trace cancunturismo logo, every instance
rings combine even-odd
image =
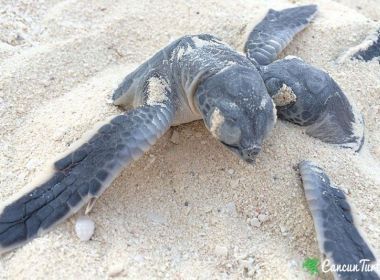
[[[358,262],[360,263],[352,264],[333,264],[329,259],[325,259],[322,263],[321,268],[322,272],[326,273],[331,271],[332,272],[364,272],[379,271],[380,267],[380,265],[378,264],[374,264],[368,259],[362,259]]]
[[[331,272],[338,273],[363,272],[373,272],[380,273],[380,263],[373,263],[368,259],[361,259],[358,263],[348,264],[336,264],[332,263],[329,259],[326,259],[321,263],[318,258],[306,258],[302,265],[304,269],[312,275],[316,276],[320,275],[319,267],[322,273],[326,273]]]

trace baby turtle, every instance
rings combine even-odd
[[[271,97],[276,101],[280,117],[310,127],[309,134],[331,143],[349,145],[359,149],[362,142],[362,135],[355,134],[355,118],[350,104],[344,94],[327,73],[310,66],[298,59],[283,59],[272,62],[295,34],[307,26],[317,10],[315,4],[283,10],[279,12],[271,10],[250,35],[246,47],[248,58],[213,36],[206,34],[182,37],[161,50],[126,77],[113,94],[114,105],[123,106],[134,106],[132,110],[115,117],[107,124],[100,128],[90,140],[54,164],[55,172],[47,181],[31,190],[19,193],[16,199],[5,204],[0,211],[0,252],[5,252],[35,237],[76,212],[86,204],[93,205],[94,199],[98,198],[127,164],[138,158],[154,144],[171,126],[202,119],[213,136],[248,163],[253,163],[265,138],[273,127],[276,120],[276,110]]]
[[[276,103],[278,117],[299,125],[306,126],[306,133],[327,143],[338,144],[343,147],[347,147],[359,151],[364,141],[364,126],[362,116],[356,110],[338,85],[327,72],[310,65],[297,57],[291,56],[275,61],[278,55],[289,43],[296,33],[304,29],[316,14],[317,10],[317,5],[309,5],[287,9],[280,11],[270,10],[262,21],[251,31],[245,46],[247,56],[256,66],[265,83],[268,92]]]
[[[0,251],[4,252],[31,239],[76,212],[84,205],[99,197],[126,165],[142,156],[171,126],[202,119],[210,132],[226,146],[248,162],[253,162],[255,157],[260,150],[263,140],[273,127],[276,117],[273,102],[257,69],[247,58],[213,36],[205,34],[201,35],[183,37],[171,43],[127,76],[113,94],[114,104],[121,106],[133,105],[134,109],[115,117],[107,124],[100,128],[94,136],[76,150],[54,163],[54,173],[49,180],[31,190],[19,194],[17,199],[8,203],[0,211]]]

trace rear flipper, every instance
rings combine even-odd
[[[287,57],[284,59],[275,61],[274,63],[259,68],[266,85],[268,92],[272,97],[277,106],[277,110],[279,117],[300,125],[307,126],[306,133],[327,143],[338,144],[343,147],[347,147],[359,151],[363,145],[364,139],[364,123],[361,114],[357,112],[335,81],[325,72],[304,62],[300,59],[295,57]]]
[[[245,45],[245,52],[247,53],[247,57],[256,65],[265,65],[269,64],[275,60],[280,52],[287,46],[296,34],[306,28],[317,13],[317,5],[306,5],[277,11],[270,9],[264,18],[251,32]]]
[[[327,175],[315,163],[308,161],[302,161],[299,165],[301,175],[306,196],[313,219],[317,234],[317,237],[320,249],[324,254],[336,268],[340,265],[357,265],[359,271],[348,272],[340,271],[335,274],[336,279],[379,279],[378,275],[373,271],[362,271],[363,260],[367,260],[366,265],[368,265],[376,260],[375,257],[355,226],[350,206],[344,193],[332,183]]]
[[[139,157],[153,145],[156,141],[170,126],[174,116],[172,105],[167,103],[152,105],[145,105],[113,118],[109,123],[100,128],[90,140],[72,153],[54,163],[55,171],[50,179],[30,191],[21,193],[16,200],[6,203],[4,207],[0,208],[0,253],[5,252],[35,237],[44,231],[73,214],[93,198],[99,197],[126,165]]]

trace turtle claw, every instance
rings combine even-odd
[[[97,200],[97,198],[91,198],[86,207],[85,211],[85,215],[88,215],[92,210],[95,205],[95,204]]]
[[[338,85],[327,72],[312,66],[295,57],[287,57],[284,59],[278,60],[269,65],[260,67],[259,69],[265,82],[268,92],[277,104],[277,110],[279,117],[294,123],[307,127],[306,133],[325,142],[351,148],[358,152],[361,148],[364,141],[364,124],[362,116],[356,110]],[[284,102],[284,98],[280,99],[281,103],[275,100],[279,97],[288,96],[289,102]]]

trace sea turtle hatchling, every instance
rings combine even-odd
[[[306,134],[318,138],[325,142],[351,148],[358,152],[361,148],[364,141],[364,126],[362,117],[350,102],[339,86],[330,76],[327,72],[310,65],[295,56],[288,56],[283,59],[276,60],[277,56],[287,45],[291,41],[295,34],[304,29],[310,22],[317,12],[317,5],[309,5],[287,9],[280,11],[270,10],[265,17],[251,32],[245,45],[247,56],[256,66],[265,83],[267,89],[277,107],[277,114],[281,118],[299,125],[306,126]]]
[[[0,252],[5,252],[35,237],[76,212],[83,206],[98,198],[127,164],[138,158],[146,151],[172,126],[201,119],[214,137],[248,163],[253,163],[265,138],[273,128],[276,118],[275,100],[279,116],[293,122],[309,126],[308,133],[327,142],[360,149],[363,141],[363,130],[361,118],[354,113],[353,108],[344,94],[328,74],[309,65],[297,58],[290,58],[274,61],[295,34],[307,26],[317,11],[315,4],[278,11],[270,10],[266,16],[253,30],[246,45],[247,56],[237,52],[214,36],[206,34],[182,37],[161,50],[126,77],[113,94],[114,104],[120,106],[132,105],[134,109],[115,117],[107,124],[103,126],[89,140],[74,151],[54,163],[54,173],[46,182],[30,190],[17,194],[15,199],[6,202],[0,210]]]

